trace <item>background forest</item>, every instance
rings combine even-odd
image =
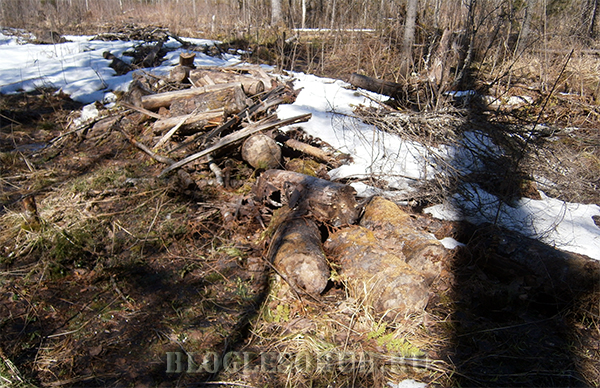
[[[97,33],[110,24],[122,23],[157,24],[183,36],[219,39],[229,45],[248,50],[258,60],[279,66],[287,70],[297,70],[344,79],[353,71],[388,80],[429,86],[428,92],[418,102],[420,109],[436,103],[441,92],[472,87],[473,74],[480,79],[484,73],[489,87],[522,82],[543,92],[549,88],[571,49],[584,56],[595,55],[599,31],[598,0],[401,0],[392,1],[374,0],[271,0],[0,0],[0,25],[31,30],[49,29],[61,33]],[[586,74],[593,74],[595,69],[578,69],[563,86],[563,92],[574,92],[597,99],[599,88],[598,80],[586,78]],[[301,29],[322,29],[317,32]]]

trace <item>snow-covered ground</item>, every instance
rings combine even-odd
[[[400,139],[397,135],[382,132],[352,117],[353,106],[373,104],[363,94],[347,88],[347,84],[339,80],[321,78],[304,74],[294,74],[296,88],[302,88],[295,104],[279,106],[278,115],[283,118],[309,112],[313,115],[311,120],[301,125],[306,132],[321,139],[337,149],[352,156],[351,162],[330,172],[331,179],[354,178],[373,178],[385,180],[392,191],[407,195],[416,181],[433,178],[437,168],[429,157],[431,151],[420,144]],[[22,44],[14,37],[0,34],[0,93],[8,93],[48,86],[58,88],[75,100],[85,103],[100,101],[107,104],[116,100],[113,91],[125,91],[131,80],[131,74],[119,76],[108,66],[110,61],[103,58],[103,52],[108,51],[119,57],[127,50],[133,47],[134,42],[111,42],[93,41],[87,36],[67,36],[71,42],[51,45]],[[436,217],[447,219],[465,219],[477,223],[496,221],[505,227],[539,239],[562,250],[584,254],[600,261],[600,230],[591,217],[600,215],[600,206],[567,203],[542,195],[542,200],[522,199],[511,207],[499,204],[498,199],[476,185],[463,187],[463,196],[455,196],[450,202],[433,206],[424,210]],[[438,153],[453,159],[453,165],[468,169],[473,161],[459,149],[439,148]],[[197,53],[195,65],[229,65],[240,61],[237,56],[225,56],[222,60]],[[166,74],[169,68],[177,63],[180,51],[171,51],[162,66],[151,70],[159,74]],[[365,183],[358,182],[353,185],[361,195],[373,195],[381,192]],[[467,134],[464,139],[478,145],[494,147],[486,139]],[[167,44],[179,48],[179,42],[170,40]],[[451,241],[443,241],[449,248],[458,245]],[[369,92],[370,99],[384,98]]]

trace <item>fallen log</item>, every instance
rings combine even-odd
[[[291,138],[281,133],[280,133],[275,136],[275,140],[293,149],[314,157],[324,162],[329,163],[333,161],[334,157],[325,151],[321,149]]]
[[[324,245],[329,257],[340,265],[339,273],[341,281],[345,284],[350,296],[386,319],[393,321],[400,317],[405,317],[423,312],[429,299],[429,291],[423,275],[411,268],[405,261],[404,257],[390,253],[381,246],[372,231],[360,226],[351,226],[332,233]]]
[[[402,210],[393,202],[381,197],[374,197],[365,207],[363,216],[360,221],[360,225],[374,232],[384,248],[398,256],[404,257],[407,264],[424,276],[428,285],[441,274],[441,263],[448,252],[440,242],[432,234],[418,230],[415,226],[410,215]]]
[[[252,77],[233,73],[229,73],[222,71],[197,69],[189,71],[189,78],[194,86],[199,87],[210,85],[211,82],[215,84],[239,82],[247,96],[252,96],[261,93],[265,90],[265,86],[262,80]]]
[[[182,90],[143,96],[141,97],[142,107],[145,109],[157,109],[161,107],[168,107],[175,100],[188,98],[200,95],[204,93],[231,88],[241,87],[241,83],[232,83],[226,84],[214,85],[196,88],[191,88]]]
[[[209,121],[222,118],[224,114],[224,109],[220,108],[200,113],[191,114],[166,118],[154,122],[153,129],[155,133],[162,133],[164,130],[172,128],[185,119],[183,126],[192,126],[196,128],[204,127]]]
[[[287,282],[296,287],[296,291],[301,291],[316,296],[325,290],[329,277],[330,271],[321,244],[321,235],[317,224],[312,219],[299,217],[286,220],[280,224],[273,238],[269,251],[269,259],[281,274],[285,276]]]
[[[263,120],[254,124],[248,126],[239,131],[230,134],[222,138],[215,144],[207,148],[202,151],[189,156],[180,161],[175,163],[163,170],[159,176],[161,177],[173,170],[189,163],[199,158],[211,153],[232,143],[242,140],[251,135],[260,131],[309,120],[312,115],[310,114],[306,114],[282,120],[273,120],[274,116],[270,116]]]
[[[108,66],[114,69],[116,73],[116,75],[122,75],[127,73],[133,69],[131,65],[125,62],[108,51],[107,51],[103,53],[103,57],[108,60],[111,60],[111,62]]]
[[[302,215],[306,214],[312,216],[317,220],[337,227],[342,225],[353,224],[359,216],[359,209],[355,197],[356,191],[350,186],[290,171],[280,170],[266,170],[259,178],[253,189],[254,195],[258,200],[280,206],[285,203],[277,203],[277,198],[286,203],[290,208],[306,210],[304,214],[300,211]]]
[[[392,97],[397,97],[401,95],[404,88],[402,84],[377,79],[369,77],[355,73],[353,73],[350,77],[348,82],[353,86],[377,93]]]
[[[235,87],[212,91],[207,92],[202,94],[183,99],[175,99],[170,105],[170,116],[177,116],[189,114],[193,111],[202,112],[216,109],[223,108],[226,116],[229,116],[238,113],[248,106],[245,94],[239,86]]]

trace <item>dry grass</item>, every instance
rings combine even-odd
[[[396,321],[391,325],[382,318],[374,317],[361,301],[348,297],[342,289],[331,290],[321,304],[308,300],[299,300],[292,296],[288,285],[275,277],[269,296],[253,329],[249,344],[244,347],[249,350],[260,349],[260,353],[271,352],[279,356],[279,373],[271,377],[270,384],[282,386],[327,386],[333,384],[356,386],[374,385],[382,386],[391,381],[402,381],[408,377],[437,384],[447,382],[452,371],[444,361],[429,359],[428,354],[437,354],[449,339],[442,336],[431,336],[429,329],[437,324],[432,315],[425,312]]]

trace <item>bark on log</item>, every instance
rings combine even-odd
[[[403,86],[402,84],[377,79],[369,77],[355,73],[350,76],[349,83],[356,87],[392,97],[397,97],[402,94]]]
[[[404,257],[407,264],[424,276],[428,285],[441,274],[441,262],[448,252],[444,247],[432,234],[421,231],[416,228],[410,215],[399,208],[395,203],[381,197],[374,197],[365,208],[364,213],[360,221],[360,225],[374,232],[384,248],[396,255]]]
[[[359,213],[358,205],[355,198],[356,191],[350,186],[337,183],[290,171],[278,170],[266,170],[259,178],[254,188],[254,194],[260,201],[275,201],[280,200],[287,203],[290,208],[303,208],[309,214],[319,221],[337,226],[352,224],[357,220]]]
[[[153,125],[153,129],[154,133],[162,133],[164,130],[171,129],[184,119],[185,121],[184,128],[194,127],[196,129],[204,127],[209,121],[223,118],[224,112],[222,108],[191,115],[185,115],[166,118],[156,121]]]
[[[208,92],[233,88],[237,87],[241,87],[241,83],[232,83],[230,84],[224,84],[208,86],[196,88],[191,88],[178,91],[167,92],[158,94],[148,95],[141,97],[142,107],[146,109],[157,109],[161,107],[169,107],[174,100],[188,98],[200,95]]]
[[[237,114],[247,106],[247,99],[241,87],[236,87],[212,91],[188,98],[184,99],[177,99],[172,102],[170,106],[170,116],[178,116],[188,114],[194,111],[201,112],[205,112],[211,110],[223,108],[226,116]]]
[[[321,244],[321,235],[317,225],[314,221],[306,218],[296,218],[285,221],[279,226],[271,244],[269,259],[281,274],[285,276],[287,281],[300,290],[312,295],[318,295],[326,288],[330,271]]]
[[[314,157],[324,162],[329,163],[333,161],[334,157],[325,151],[321,149],[299,141],[291,138],[283,134],[276,134],[275,140],[293,149]]]
[[[243,91],[249,96],[261,93],[265,90],[265,86],[262,80],[247,76],[238,74],[211,70],[203,70],[199,69],[190,71],[189,76],[190,80],[194,86],[199,87],[211,85],[206,79],[210,80],[216,84],[237,82],[241,83]]]
[[[398,317],[403,317],[422,312],[426,306],[429,296],[429,290],[425,284],[424,277],[405,263],[404,257],[391,253],[381,246],[372,231],[360,226],[351,226],[331,234],[325,245],[326,252],[341,265],[339,273],[351,296],[373,309],[375,313],[393,321]]]

